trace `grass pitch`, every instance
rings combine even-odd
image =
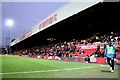
[[[96,64],[89,63],[91,64],[76,62],[68,62],[52,60],[39,59],[33,58],[28,58],[17,56],[4,55],[3,57],[2,55],[2,65],[0,65],[1,68],[2,66],[2,73],[0,73],[1,76],[2,74],[2,78],[118,78],[118,65],[115,65],[115,71],[116,72],[112,73],[109,71],[109,67],[106,65],[100,66],[102,65]]]

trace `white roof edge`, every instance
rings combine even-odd
[[[88,8],[98,3],[104,1],[102,0],[89,0],[90,1],[92,2],[87,2],[88,0],[84,0],[85,1],[81,0],[81,2],[71,2],[74,1],[75,0],[70,0],[72,1],[68,3],[65,3],[67,4],[63,6],[51,14],[46,18],[44,19],[40,22],[28,30],[23,34],[12,42],[10,46],[12,46],[22,41],[23,40],[24,40],[29,37],[47,28],[57,23],[58,22],[59,22],[75,14],[79,13],[79,12]]]

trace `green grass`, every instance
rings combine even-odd
[[[2,66],[0,64],[0,68],[1,66],[2,68],[2,73],[15,72],[21,72],[36,71],[55,70],[64,69],[75,68],[79,68],[92,67],[92,68],[85,69],[71,70],[66,70],[54,72],[42,72],[34,73],[18,74],[3,74],[2,77],[5,78],[118,78],[118,65],[115,65],[115,72],[113,73],[109,72],[109,67],[103,66],[101,66],[97,64],[93,64],[89,63],[91,64],[76,62],[68,62],[52,60],[38,59],[32,58],[28,58],[16,56],[12,56],[4,55],[6,56],[2,56]],[[96,66],[98,67],[93,67],[95,66]]]

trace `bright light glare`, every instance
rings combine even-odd
[[[12,27],[14,23],[12,19],[8,19],[6,22],[6,25],[11,27],[11,25]]]

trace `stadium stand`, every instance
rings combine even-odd
[[[110,37],[111,36],[111,34],[106,36],[106,35],[104,35],[106,37],[101,39],[101,36],[100,37],[98,37],[99,39],[96,40],[96,39],[94,39],[95,41],[93,43],[89,43],[87,40],[85,42],[82,42],[83,40],[75,40],[75,39],[71,40],[68,42],[66,41],[64,42],[63,43],[61,42],[62,43],[50,44],[45,46],[39,46],[39,47],[37,46],[37,47],[32,47],[27,49],[18,50],[14,52],[15,55],[20,55],[21,56],[21,55],[29,55],[29,57],[33,57],[33,58],[44,58],[45,59],[57,60],[58,59],[61,60],[61,59],[59,59],[60,57],[65,57],[65,61],[68,61],[68,58],[67,57],[75,57],[74,62],[79,62],[78,58],[77,57],[81,57],[81,62],[84,62],[84,59],[86,55],[90,55],[91,56],[91,62],[95,62],[100,64],[105,64],[106,62],[105,62],[105,58],[103,58],[104,56],[103,55],[104,54],[104,47],[105,47],[105,45],[107,44],[107,42],[109,40],[109,41],[112,40],[113,45],[115,45],[116,47],[118,47],[118,50],[120,50],[120,47],[119,47],[120,45],[118,43],[119,42],[119,38],[120,36],[118,36],[120,33],[117,33],[117,36],[113,35],[116,34],[116,32],[113,34],[112,35],[115,36],[115,37]],[[96,56],[96,53],[97,53],[98,48],[99,48],[100,51],[100,55],[99,56]],[[120,55],[120,53],[118,52],[116,54],[116,56],[118,60],[120,57],[117,56]],[[96,60],[92,59],[96,57]],[[81,50],[83,51],[81,55]],[[116,39],[115,37],[119,37]],[[99,42],[96,42],[96,41],[99,41]],[[56,55],[58,58],[56,58]],[[78,47],[78,45],[80,46]],[[30,56],[31,54],[32,56]],[[113,32],[110,32],[113,33]],[[108,38],[110,38],[108,39]],[[103,41],[103,40],[105,40]],[[87,41],[87,43],[86,42]],[[98,47],[98,46],[100,46]],[[92,36],[93,37],[93,36]],[[113,39],[113,40],[112,39]],[[75,57],[76,56],[76,57]]]
[[[41,58],[49,59],[48,58],[47,56],[56,56],[61,57],[61,60],[69,61],[70,59],[73,61],[81,61],[84,62],[84,58],[86,55],[90,55],[92,60],[91,62],[102,61],[103,61],[101,64],[103,64],[104,63],[103,57],[104,49],[104,48],[107,43],[107,41],[112,41],[112,43],[118,48],[118,52],[120,49],[120,33],[118,29],[119,27],[119,19],[118,17],[120,13],[118,11],[120,7],[120,5],[115,3],[99,3],[95,5],[74,15],[67,18],[60,22],[59,22],[52,26],[24,40],[12,46],[11,47],[13,51],[14,55],[29,55],[29,57],[35,57],[42,56]],[[79,50],[79,55],[77,52],[77,58],[75,52]],[[119,51],[118,53],[117,51],[117,59],[119,59],[118,54],[119,56]],[[100,49],[98,51],[98,45],[100,45]],[[100,55],[97,54],[100,53]],[[80,60],[79,59],[80,56]]]

